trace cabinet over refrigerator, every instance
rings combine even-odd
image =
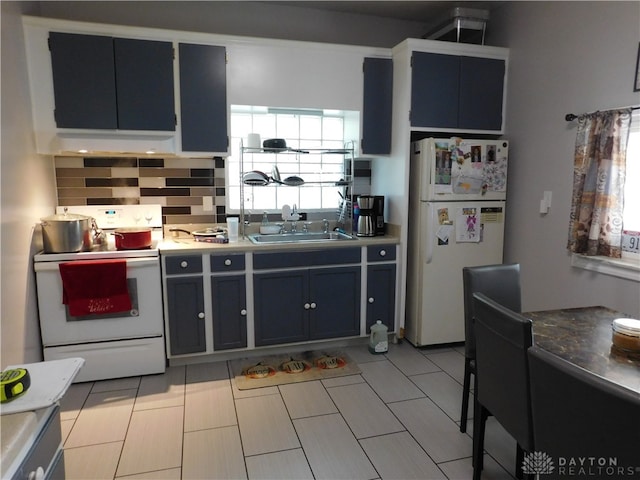
[[[508,142],[504,140],[440,139],[429,138],[412,143],[409,202],[410,210],[407,279],[407,306],[405,328],[405,337],[416,347],[465,341],[462,267],[502,263],[508,152]]]

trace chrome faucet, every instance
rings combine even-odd
[[[323,224],[323,233],[328,233],[329,231],[329,221],[326,219],[324,219],[322,220]]]

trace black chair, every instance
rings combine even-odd
[[[597,459],[594,465],[585,466],[593,478],[636,478],[640,464],[640,394],[615,384],[537,347],[533,347],[528,351],[530,374],[535,450],[549,456],[554,468],[549,475],[542,475],[545,479],[566,478],[577,478],[576,473],[569,470],[568,459],[591,458]],[[565,465],[560,464],[560,458],[564,459]]]
[[[479,293],[473,293],[474,327],[476,339],[476,351],[477,389],[475,393],[475,405],[473,443],[474,480],[479,480],[483,466],[483,459],[485,424],[489,415],[493,415],[502,426],[517,442],[516,463],[516,476],[522,479],[522,463],[525,451],[533,452],[533,438],[527,349],[532,346],[532,321]]]
[[[472,294],[476,292],[482,293],[497,302],[515,312],[521,313],[520,264],[498,264],[463,268],[464,306],[465,330],[465,359],[463,393],[460,426],[461,433],[466,432],[470,391],[470,383],[471,375],[474,374],[474,390],[476,377],[475,364],[476,353],[475,348],[475,339],[473,327],[473,301]]]

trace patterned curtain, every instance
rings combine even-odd
[[[631,108],[617,111],[597,112],[584,115],[579,118],[574,160],[574,171],[573,190],[569,230],[568,248],[571,252],[589,255],[599,255],[616,258],[621,258],[622,223],[623,215],[626,150],[631,120]]]

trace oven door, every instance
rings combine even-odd
[[[107,315],[90,315],[83,317],[73,317],[69,315],[67,306],[62,303],[62,282],[59,270],[59,262],[37,262],[34,266],[36,273],[41,331],[43,346],[47,347],[113,340],[120,340],[149,337],[162,336],[163,331],[160,264],[158,256],[144,258],[127,258],[127,279],[133,307],[131,311]]]

